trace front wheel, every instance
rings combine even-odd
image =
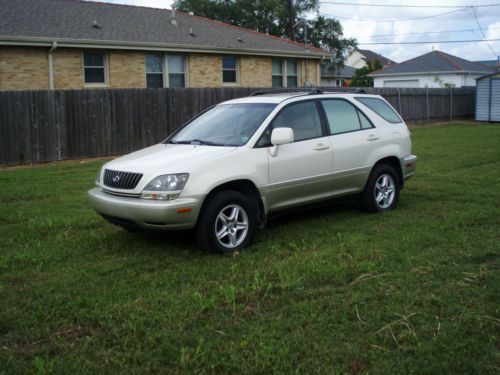
[[[364,210],[368,212],[383,212],[392,210],[396,207],[399,198],[400,186],[397,174],[394,168],[390,165],[384,164],[376,165],[371,174],[361,198],[361,205]]]
[[[208,251],[214,251],[222,253],[230,253],[245,249],[250,245],[256,230],[257,217],[253,203],[248,197],[237,191],[222,191],[210,198],[200,215],[196,230],[196,240],[199,247]]]

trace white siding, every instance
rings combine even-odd
[[[500,78],[491,78],[491,98],[490,105],[491,105],[490,112],[491,116],[489,121],[493,121],[500,122]]]
[[[489,121],[489,87],[490,79],[484,79],[477,81],[476,102],[476,111],[475,119],[478,121]]]
[[[383,87],[390,87],[394,88],[398,87],[403,88],[418,88],[419,86],[419,81],[417,80],[384,80],[383,83]]]
[[[390,87],[388,86],[384,86],[384,81],[413,81],[418,80],[418,86],[399,86],[399,87],[442,88],[445,83],[452,84],[456,87],[469,86],[475,86],[476,83],[475,79],[485,74],[454,73],[446,74],[436,74],[430,73],[428,74],[419,74],[397,75],[374,77],[374,87]]]

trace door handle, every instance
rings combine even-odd
[[[331,147],[327,144],[323,143],[319,143],[314,147],[314,151],[315,149],[316,151],[329,149]]]
[[[374,134],[370,134],[367,139],[367,141],[374,141],[379,139],[379,137],[378,136]]]

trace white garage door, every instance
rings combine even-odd
[[[386,87],[399,87],[404,88],[402,87],[411,88],[418,88],[419,86],[419,81],[417,80],[384,80],[383,82],[383,86]]]

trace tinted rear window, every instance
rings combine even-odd
[[[355,99],[363,104],[369,108],[376,113],[385,120],[391,123],[400,123],[403,121],[398,114],[384,101],[378,98],[366,97],[356,97]]]

